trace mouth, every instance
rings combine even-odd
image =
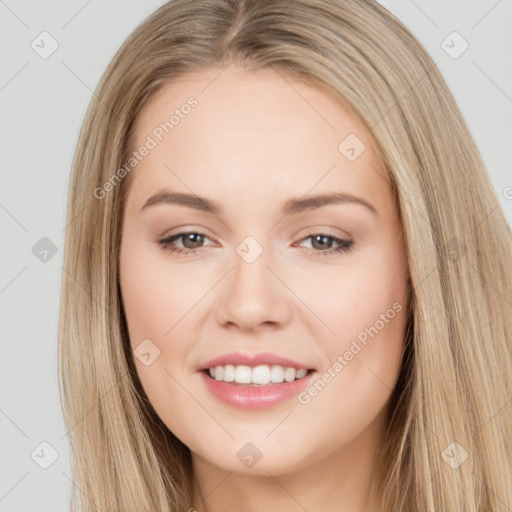
[[[220,402],[233,408],[249,411],[254,411],[271,408],[288,402],[306,388],[318,372],[313,368],[309,368],[303,363],[272,353],[262,353],[254,354],[237,352],[212,359],[197,370],[206,389],[213,398]]]
[[[317,371],[306,364],[272,352],[261,352],[255,353],[238,351],[209,360],[197,369],[202,381],[210,395],[220,402],[234,408],[254,411],[274,407],[285,403],[301,392],[312,380]]]

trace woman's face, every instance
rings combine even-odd
[[[398,376],[404,343],[407,303],[407,267],[401,236],[401,227],[392,191],[365,126],[324,91],[292,80],[270,70],[251,72],[232,67],[187,75],[161,89],[144,109],[136,122],[134,148],[137,160],[126,201],[120,260],[120,284],[136,369],[150,402],[167,427],[191,449],[195,461],[232,472],[276,475],[344,457],[354,461],[372,454],[385,427],[386,406]]]

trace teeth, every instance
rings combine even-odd
[[[262,366],[257,366],[252,369],[252,383],[257,384],[263,384],[263,385],[271,383],[271,376],[270,367],[266,365],[260,365]]]
[[[290,382],[304,377],[308,374],[306,369],[296,369],[292,367],[285,367],[278,365],[261,365],[253,367],[242,365],[227,365],[223,366],[217,366],[213,368],[209,368],[209,375],[217,381],[234,382],[241,384],[246,384],[267,385],[271,383],[276,384],[284,382],[282,381]]]
[[[274,383],[282,383],[284,379],[284,370],[282,366],[273,365],[270,371],[271,376],[270,374],[271,382]]]
[[[297,371],[293,368],[286,368],[285,372],[284,373],[284,378],[287,382],[291,382],[295,380],[296,372]]]
[[[235,369],[235,382],[245,384],[251,383],[251,368],[248,366],[236,366]],[[216,367],[216,375],[217,373],[217,369],[220,367]]]
[[[223,380],[226,382],[233,382],[235,379],[235,366],[233,365],[226,365],[224,368],[224,373]]]
[[[223,380],[224,371],[224,367],[222,366],[219,366],[215,367],[215,376],[214,374],[215,380]]]

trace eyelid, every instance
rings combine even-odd
[[[193,233],[202,234],[212,239],[212,235],[210,234],[210,230],[199,225],[189,224],[190,225],[185,225],[163,230],[157,237],[159,239],[172,237],[172,236],[180,234]]]
[[[321,234],[335,238],[341,238],[347,240],[347,241],[352,240],[352,236],[346,231],[334,226],[324,225],[319,225],[319,227],[307,228],[305,232],[307,234],[301,236],[301,239],[308,236]],[[337,233],[336,235],[331,231],[336,231]]]

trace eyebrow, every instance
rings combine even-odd
[[[303,198],[293,198],[286,201],[283,207],[283,214],[297,214],[302,212],[309,211],[328,205],[339,204],[358,204],[370,210],[373,214],[378,215],[377,211],[373,205],[367,201],[363,199],[347,193],[333,193],[329,194],[322,194],[310,196]],[[154,195],[147,200],[141,208],[141,212],[151,206],[161,204],[180,205],[216,215],[221,215],[221,208],[219,204],[207,198],[191,194],[183,193],[177,193],[164,190]]]

